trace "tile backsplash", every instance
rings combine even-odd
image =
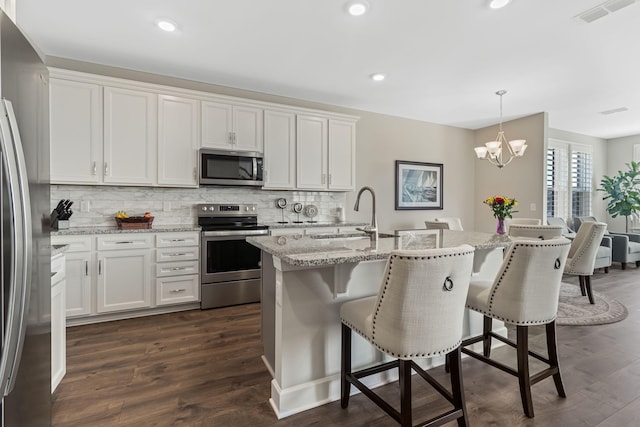
[[[258,220],[262,223],[272,223],[281,221],[283,212],[285,221],[294,222],[299,216],[291,210],[292,205],[297,202],[307,205],[315,205],[318,209],[318,215],[313,219],[322,222],[338,222],[345,207],[346,193],[338,192],[279,191],[240,187],[229,188],[225,187],[179,188],[123,187],[103,186],[51,185],[51,209],[55,208],[60,199],[69,199],[74,202],[72,209],[74,213],[70,219],[71,227],[108,226],[115,226],[114,218],[117,211],[122,210],[133,216],[151,212],[154,217],[154,225],[193,225],[197,223],[195,205],[199,203],[256,203],[258,207]],[[274,202],[279,198],[286,198],[288,205],[284,210],[277,208]],[[300,214],[300,220],[304,221],[310,219]]]

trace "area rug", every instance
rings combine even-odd
[[[593,293],[595,304],[590,304],[587,297],[581,295],[579,286],[574,285],[562,282],[560,292],[558,312],[556,323],[558,325],[596,325],[612,323],[620,321],[626,318],[628,314],[626,307],[619,302],[613,299],[596,292]]]

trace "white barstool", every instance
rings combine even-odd
[[[594,300],[591,287],[590,278],[593,274],[600,244],[607,229],[607,224],[596,222],[584,222],[580,227],[575,237],[572,242],[567,261],[564,270],[565,274],[578,275],[582,295],[587,295],[590,303],[594,305]]]
[[[456,248],[434,249],[407,251],[393,251],[388,261],[378,295],[348,302],[341,306],[342,336],[341,404],[344,409],[348,406],[351,383],[404,427],[412,425],[411,396],[411,375],[412,369],[422,377],[453,405],[453,409],[420,425],[439,425],[457,419],[459,426],[468,425],[460,366],[460,346],[463,328],[464,308],[473,262],[474,248],[467,244]],[[398,359],[355,372],[351,371],[351,333],[352,329],[366,339],[382,352]],[[362,378],[394,368],[398,368],[400,389],[400,412],[394,408],[361,382]],[[428,358],[446,355],[451,367],[451,393],[415,363],[413,359]]]
[[[571,243],[568,239],[561,237],[557,239],[545,240],[517,240],[509,247],[502,265],[494,281],[471,281],[467,301],[467,307],[484,315],[483,331],[481,335],[464,340],[462,344],[462,352],[510,374],[518,377],[523,408],[525,416],[534,417],[530,386],[552,375],[558,394],[562,397],[566,397],[562,382],[557,352],[555,320],[557,315],[558,302],[561,280]],[[517,370],[490,358],[491,341],[493,337],[517,349]],[[545,324],[546,328],[548,358],[528,350],[528,326]],[[517,334],[516,343],[491,331],[493,318],[516,326]],[[550,366],[530,377],[528,355]],[[483,354],[477,353],[465,347],[479,342],[483,342]]]

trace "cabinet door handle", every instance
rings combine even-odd
[[[104,175],[107,176],[108,176],[109,172],[107,171],[109,170],[108,166],[108,162],[105,162],[104,165]]]
[[[97,175],[97,162],[95,161],[93,162],[92,173],[93,175]]]
[[[88,276],[89,275],[88,270],[88,261],[85,261],[85,276]]]
[[[179,271],[186,270],[186,267],[173,267],[169,269],[172,271]]]
[[[101,275],[102,270],[101,266],[102,264],[101,260],[99,260],[98,263],[98,274]]]
[[[178,257],[185,256],[189,255],[186,253],[171,253],[169,254],[166,255],[172,257]]]
[[[324,184],[326,183],[326,174],[323,173],[321,177],[321,183]]]
[[[169,241],[174,242],[184,242],[187,240],[183,239],[172,239]]]
[[[117,244],[132,244],[135,242],[131,241],[117,241],[113,243]]]
[[[168,291],[171,293],[179,293],[186,292],[186,289],[184,288],[180,288],[182,289],[176,289]]]

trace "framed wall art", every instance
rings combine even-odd
[[[443,164],[406,161],[396,160],[395,189],[395,210],[402,210],[420,209],[424,210],[439,210],[443,209]]]

